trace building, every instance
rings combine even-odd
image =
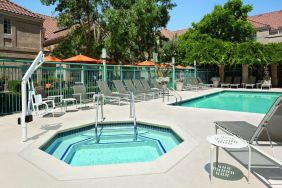
[[[45,52],[46,51],[52,51],[56,45],[57,44],[66,38],[67,34],[69,31],[69,29],[67,28],[60,28],[58,25],[57,20],[53,17],[48,16],[39,14],[38,15],[44,19],[43,25],[44,31],[44,39],[43,44]]]
[[[256,38],[257,42],[260,42],[264,44],[271,43],[282,42],[282,10],[278,11],[276,11],[257,15],[253,16],[249,16],[248,19],[256,31]],[[160,32],[163,37],[169,40],[173,39],[173,37],[177,37],[183,34],[188,30],[184,29],[175,31],[171,31],[166,29],[162,29]]]
[[[6,58],[29,59],[33,59],[42,48],[43,46],[43,28],[42,30],[43,23],[43,19],[38,15],[24,8],[19,6],[12,2],[8,0],[0,0],[0,58]]]
[[[282,42],[282,10],[278,11],[276,11],[257,15],[248,17],[248,19],[256,30],[256,39],[257,41],[265,44],[270,43]]]

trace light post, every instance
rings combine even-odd
[[[107,72],[106,61],[107,53],[106,55],[106,50],[104,47],[102,50],[102,56],[103,70],[103,78],[102,76],[103,80],[103,81],[107,81]]]

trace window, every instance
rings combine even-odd
[[[4,34],[12,34],[12,32],[11,21],[7,19],[4,19]]]

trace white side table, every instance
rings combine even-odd
[[[249,154],[248,169],[248,183],[250,179],[251,161],[251,148],[249,144],[247,142],[240,139],[234,136],[229,135],[225,135],[217,134],[218,135],[213,135],[209,136],[206,138],[209,143],[211,144],[210,149],[210,178],[212,183],[213,175],[213,154],[214,148],[215,146],[217,151],[216,154],[216,165],[218,162],[218,147],[232,149],[238,149],[248,147]]]
[[[74,98],[64,98],[66,99],[62,99],[63,106],[64,104],[65,106],[65,111],[67,111],[67,104],[68,102],[72,102],[74,106],[75,103],[77,109],[77,100]]]

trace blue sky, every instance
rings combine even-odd
[[[178,5],[171,11],[171,18],[167,26],[168,29],[172,30],[176,30],[186,28],[190,26],[192,22],[196,22],[200,20],[206,14],[212,11],[214,6],[218,4],[223,5],[227,0],[171,0]],[[249,15],[254,15],[269,12],[278,10],[282,10],[282,4],[280,0],[243,0],[245,3],[253,5],[253,10]],[[47,7],[41,4],[40,0],[11,0],[14,2],[34,12],[35,12],[47,15],[51,15],[54,11],[54,6]]]

